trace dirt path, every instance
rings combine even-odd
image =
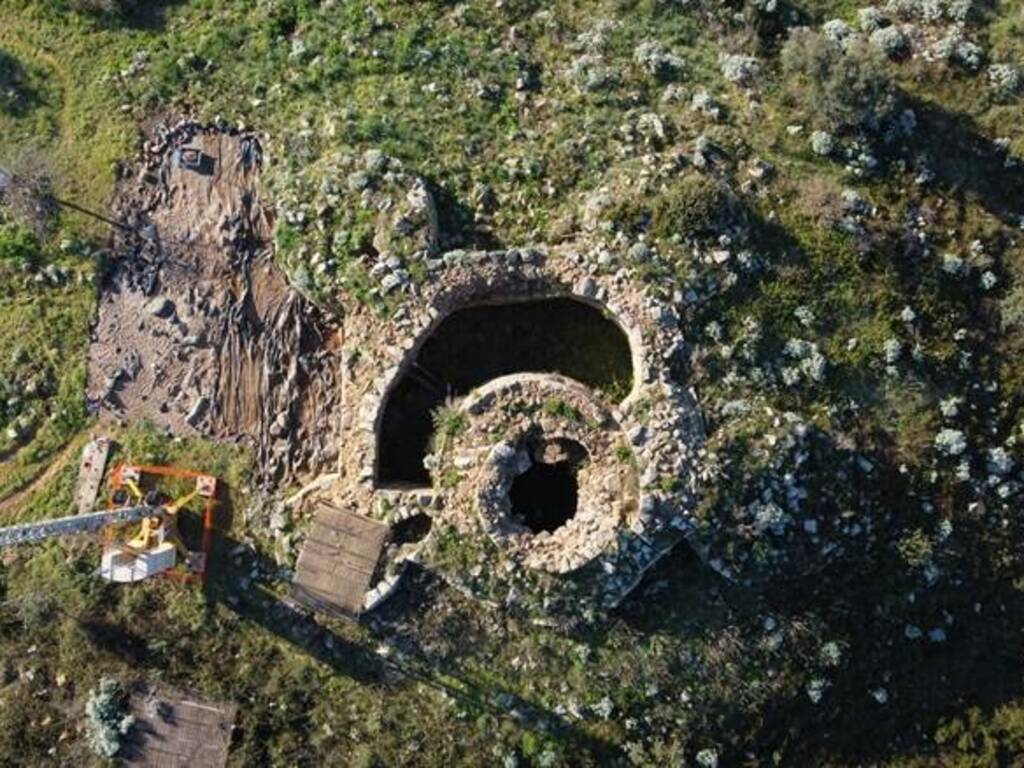
[[[56,112],[56,121],[59,144],[66,149],[74,143],[72,120],[74,105],[72,97],[76,90],[68,70],[51,52],[27,42],[29,36],[24,29],[5,26],[0,32],[0,47],[22,58],[33,61],[42,68],[48,70],[56,83],[60,105]],[[16,510],[52,480],[77,452],[88,437],[79,435],[71,438],[63,448],[46,462],[43,469],[19,488],[0,498],[0,519]],[[0,469],[4,468],[5,464],[0,464]]]
[[[111,189],[110,166],[130,150],[132,141],[117,139],[111,141],[110,136],[131,136],[131,123],[125,119],[123,126],[109,125],[122,121],[110,117],[111,111],[87,87],[76,64],[77,50],[60,48],[60,39],[53,48],[42,39],[47,30],[15,19],[11,25],[0,25],[0,48],[43,72],[48,81],[45,108],[48,126],[45,136],[37,136],[28,148],[41,154],[48,164],[56,191],[61,197],[98,212],[107,209]],[[89,232],[101,240],[106,234],[106,227],[87,219],[83,222],[92,226]],[[0,146],[17,156],[22,147],[0,141]],[[97,141],[96,130],[100,130],[109,137],[104,141]],[[124,152],[111,151],[119,148]]]
[[[0,501],[0,521],[11,512],[16,511],[21,504],[27,501],[40,490],[61,471],[76,454],[86,440],[91,436],[87,433],[82,433],[69,441],[62,450],[51,458],[46,465],[45,469],[33,478],[25,485],[9,494]]]

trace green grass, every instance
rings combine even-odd
[[[719,285],[683,318],[685,337],[702,350],[717,348],[704,329],[718,321],[726,343],[739,346],[749,317],[762,329],[752,362],[769,369],[790,337],[815,342],[829,362],[824,385],[786,388],[733,377],[735,359],[695,357],[685,373],[706,407],[722,474],[704,498],[705,522],[740,514],[755,495],[786,493],[770,485],[789,410],[820,431],[796,472],[823,530],[856,519],[866,530],[827,555],[796,533],[770,547],[737,522],[723,548],[754,575],[776,563],[773,546],[820,570],[805,578],[791,563],[783,578],[728,584],[682,553],[664,562],[620,611],[595,627],[546,629],[511,608],[495,612],[450,591],[401,615],[423,652],[403,660],[406,674],[381,673],[376,652],[392,632],[330,624],[335,650],[300,635],[304,623],[281,606],[286,578],[271,561],[264,532],[245,528],[248,456],[201,441],[174,441],[141,424],[116,433],[123,458],[204,468],[225,480],[234,517],[207,593],[159,582],[123,590],[94,578],[98,549],[90,543],[33,547],[0,568],[0,759],[23,765],[91,764],[75,728],[88,691],[102,675],[157,677],[241,704],[232,765],[500,765],[513,754],[521,765],[692,764],[699,749],[715,748],[724,764],[1000,766],[1020,753],[1022,697],[1003,654],[1020,625],[1019,523],[1009,511],[978,518],[973,495],[934,454],[938,400],[956,391],[970,396],[963,423],[978,451],[1020,430],[1022,328],[998,318],[1022,271],[1019,235],[992,205],[1018,176],[966,153],[965,146],[1007,136],[1016,155],[1024,153],[1020,99],[994,99],[984,81],[911,60],[890,70],[923,127],[912,140],[886,150],[887,172],[867,179],[810,153],[806,139],[815,114],[791,99],[769,54],[757,109],[718,73],[718,53],[753,48],[753,33],[704,3],[687,10],[649,0],[378,3],[379,28],[360,0],[323,4],[294,0],[149,4],[126,21],[90,19],[57,3],[8,0],[0,5],[0,83],[14,82],[17,99],[0,97],[0,165],[32,146],[52,165],[58,194],[102,210],[112,195],[118,163],[134,155],[141,123],[182,114],[219,115],[269,133],[268,199],[312,203],[332,157],[379,148],[425,176],[438,193],[447,245],[524,244],[578,228],[581,202],[603,185],[631,204],[619,227],[656,245],[665,262],[645,272],[654,292]],[[1,499],[26,486],[60,456],[56,469],[0,521],[40,519],[69,509],[77,458],[90,426],[81,394],[103,229],[67,213],[39,240],[5,226],[0,232]],[[747,179],[742,164],[757,155],[777,168],[773,185],[738,197],[754,226],[757,269],[704,266],[674,235],[700,231],[718,211],[686,171],[646,177],[645,155],[686,158],[701,133],[727,150],[717,176],[735,190]],[[688,93],[705,86],[727,109],[720,124],[660,98],[666,86],[632,64],[633,47],[652,36],[681,54],[688,64],[676,83]],[[565,74],[578,54],[574,42],[600,18],[616,19],[600,54],[618,82],[604,91],[584,92]],[[503,601],[508,593],[495,551],[441,531],[437,556],[462,573],[481,565],[481,590]],[[985,241],[1001,283],[987,298],[939,268],[942,252],[967,253],[974,239]],[[1003,3],[974,26],[998,62],[1022,59],[1020,9]],[[834,228],[835,197],[854,188],[879,208],[866,245]],[[325,237],[314,224],[277,229],[280,260],[296,278]],[[622,126],[648,110],[660,114],[670,133],[664,147],[626,144]],[[905,625],[941,623],[944,610],[956,617],[946,646],[907,643]],[[890,336],[920,347],[923,359],[886,374],[880,348]],[[338,270],[340,284],[357,300],[375,302],[365,267],[352,261]],[[811,21],[854,17],[859,3],[827,0],[800,8]],[[365,252],[373,216],[360,215],[347,233],[346,252]],[[921,154],[944,175],[931,187],[916,186],[910,162]],[[519,104],[514,85],[523,65],[536,69],[541,91]],[[483,186],[498,200],[482,234],[470,225]],[[935,560],[952,583],[923,588],[919,570]],[[845,650],[841,669],[824,667],[819,650],[830,639]],[[72,275],[62,287],[34,280],[51,263]],[[894,699],[881,710],[867,692],[885,677]],[[718,417],[722,405],[747,400],[749,414],[734,421]],[[259,554],[237,564],[226,553],[249,539]],[[15,442],[2,433],[22,415],[30,428]],[[812,706],[806,686],[827,678],[825,698]],[[501,89],[497,102],[476,96],[476,80]],[[929,252],[913,253],[910,226],[924,232]],[[37,396],[16,395],[33,378],[46,383]],[[898,318],[906,304],[920,317],[911,328]],[[935,528],[947,518],[955,534],[942,540]],[[442,432],[458,434],[459,420],[445,416]],[[816,317],[808,328],[795,315],[804,306]],[[62,237],[90,245],[62,252]],[[122,79],[140,50],[146,63]],[[862,457],[876,474],[859,476]]]
[[[76,249],[64,253],[43,244],[23,230],[9,225],[0,227],[0,392],[3,396],[3,406],[0,410],[0,459],[5,470],[0,481],[0,498],[21,486],[87,424],[84,400],[88,331],[95,300],[95,259]],[[61,269],[60,284],[55,284],[47,277],[47,269]]]
[[[543,406],[543,410],[546,414],[570,421],[583,422],[583,416],[579,409],[564,400],[553,398],[544,402]]]

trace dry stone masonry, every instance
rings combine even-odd
[[[636,524],[638,510],[637,477],[626,437],[610,412],[588,389],[560,376],[548,374],[523,374],[499,378],[464,399],[461,408],[469,417],[466,433],[456,438],[439,462],[440,476],[457,478],[445,516],[455,527],[472,531],[480,526],[492,539],[528,566],[559,574],[569,573],[614,550],[618,532]],[[574,515],[556,530],[535,532],[514,518],[510,494],[513,483],[536,463],[552,465],[566,461],[574,448],[587,456],[578,471],[578,504]]]
[[[324,256],[286,249],[281,233],[308,223],[303,212],[280,198],[275,219],[278,247],[273,263],[266,247],[273,226],[257,195],[263,148],[255,134],[185,121],[147,143],[138,177],[123,181],[119,206],[133,213],[112,284],[120,289],[105,292],[90,353],[90,395],[106,411],[149,416],[170,430],[255,441],[262,481],[272,484],[337,462],[337,473],[320,477],[315,494],[348,512],[370,516],[423,535],[392,538],[365,604],[371,607],[390,594],[409,560],[419,559],[441,571],[450,581],[490,601],[536,601],[544,612],[571,606],[613,607],[654,561],[694,531],[696,466],[704,435],[696,403],[681,371],[686,352],[675,310],[622,265],[624,255],[581,243],[549,248],[441,252],[437,211],[426,182],[380,152],[332,158],[328,182],[308,191],[326,218],[319,219],[327,253],[364,276],[357,291],[345,283],[315,285],[345,295],[344,326],[292,288],[276,264],[289,265],[294,284],[308,262],[323,279],[334,272]],[[449,344],[447,320],[473,325],[454,354],[468,359],[472,382],[438,375],[419,356]],[[463,310],[518,307],[517,321],[464,320]],[[416,378],[433,388],[429,400],[388,410],[409,393],[401,387]],[[532,525],[526,513],[546,513],[548,492],[562,494],[557,521]],[[414,446],[395,460],[400,470],[382,472],[382,448]],[[351,244],[356,230],[374,233],[368,253]],[[431,430],[431,414],[443,411],[450,424]],[[526,511],[514,502],[527,486],[532,496]],[[561,358],[576,357],[571,380]],[[598,384],[604,366],[616,385]]]
[[[695,529],[696,466],[705,435],[694,394],[674,371],[686,352],[675,309],[652,297],[646,286],[602,249],[563,246],[493,251],[416,252],[426,279],[403,286],[397,307],[386,321],[373,306],[355,305],[346,316],[342,372],[340,474],[330,493],[334,502],[393,522],[426,513],[435,523],[423,541],[397,548],[385,571],[394,579],[407,559],[422,559],[439,567],[450,581],[488,598],[516,602],[523,584],[537,585],[540,606],[551,611],[570,604],[598,609],[615,606],[639,581],[646,569]],[[556,373],[534,372],[500,377],[448,404],[447,410],[460,415],[454,435],[435,436],[433,452],[426,458],[431,487],[387,487],[378,480],[382,418],[388,399],[440,323],[454,312],[470,307],[553,298],[572,299],[600,310],[620,327],[629,342],[633,374],[632,388],[621,402],[607,402],[605,396]],[[583,455],[576,474],[578,498],[576,513],[557,530],[533,532],[511,513],[511,484],[536,461],[559,457],[567,446]],[[381,285],[381,296],[394,289]]]

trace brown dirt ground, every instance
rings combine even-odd
[[[129,421],[148,420],[177,435],[200,434],[222,440],[244,440],[254,445],[262,481],[283,481],[324,468],[337,457],[335,356],[341,342],[340,325],[306,300],[273,263],[268,247],[272,225],[259,197],[258,141],[253,136],[186,124],[148,142],[139,175],[122,183],[113,210],[135,230],[116,236],[115,255],[103,286],[89,359],[88,398],[103,416]],[[182,146],[200,150],[202,158],[199,169],[187,168],[178,160]]]

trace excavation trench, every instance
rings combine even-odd
[[[339,440],[335,416],[339,391],[334,372],[342,335],[336,319],[311,304],[275,265],[268,247],[272,225],[259,196],[260,149],[257,137],[184,122],[172,130],[165,130],[146,143],[139,170],[120,183],[113,207],[115,218],[132,226],[115,234],[114,253],[103,284],[89,357],[88,395],[93,408],[107,418],[149,422],[175,435],[197,434],[231,442],[242,441],[254,447],[258,480],[268,486],[326,469],[336,460]],[[193,166],[182,159],[188,152],[199,155]]]
[[[458,310],[444,318],[420,347],[385,402],[379,430],[377,473],[378,486],[427,486],[431,479],[424,465],[434,431],[433,414],[449,400],[463,396],[481,384],[504,375],[521,372],[557,373],[577,380],[613,404],[625,398],[633,387],[633,367],[629,339],[617,323],[595,306],[572,298],[548,298],[473,306]],[[546,470],[538,470],[536,482],[540,483]],[[557,484],[556,477],[544,481]]]

